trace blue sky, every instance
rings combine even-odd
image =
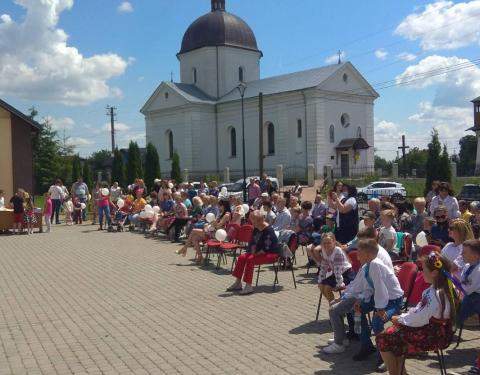
[[[472,125],[473,113],[470,100],[480,95],[480,70],[478,66],[480,34],[480,1],[391,1],[247,0],[226,0],[227,10],[243,18],[254,30],[259,47],[264,54],[261,64],[261,76],[266,77],[325,65],[330,57],[340,49],[375,88],[379,83],[389,81],[397,84],[390,88],[377,90],[381,96],[375,107],[376,140],[375,146],[381,156],[395,157],[401,134],[405,132],[409,145],[424,147],[434,125],[451,152],[458,151],[458,139],[465,134],[464,129]],[[111,147],[104,107],[112,105],[118,108],[118,145],[124,148],[132,138],[144,145],[144,122],[139,110],[161,81],[180,77],[177,56],[184,30],[197,18],[210,10],[210,0],[132,0],[128,2],[113,0],[0,0],[0,97],[24,112],[34,104],[41,116],[49,116],[61,134],[65,133],[80,154],[85,156],[96,150]],[[407,85],[398,83],[408,81],[411,76],[422,78]],[[440,69],[453,70],[447,74],[432,75],[431,71],[443,73]]]

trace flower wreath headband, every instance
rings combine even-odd
[[[453,297],[454,294],[453,285],[462,293],[465,295],[466,293],[460,282],[445,269],[442,261],[436,252],[431,252],[428,256],[428,261],[432,263],[434,267],[434,268],[442,272],[445,277],[446,277],[450,292]]]

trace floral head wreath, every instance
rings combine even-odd
[[[442,272],[445,277],[447,278],[448,282],[449,288],[453,296],[453,284],[457,289],[457,290],[464,294],[465,295],[466,294],[464,289],[459,281],[446,270],[442,261],[439,256],[439,254],[435,252],[431,252],[428,256],[428,260],[432,265],[433,263],[434,268]]]

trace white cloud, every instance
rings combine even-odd
[[[52,129],[57,131],[62,130],[72,130],[75,125],[75,121],[71,118],[70,117],[56,118],[48,116],[46,119],[51,123]]]
[[[441,0],[427,5],[423,12],[410,14],[396,28],[395,33],[404,37],[410,40],[420,40],[421,47],[425,50],[436,50],[455,49],[473,44],[480,44],[480,0],[474,0],[467,2],[454,3],[453,1],[447,1]]]
[[[124,1],[118,6],[117,11],[120,13],[130,13],[134,11],[133,7],[131,3],[127,1]]]
[[[94,142],[93,140],[80,137],[69,137],[66,142],[68,145],[75,146],[89,146],[95,144],[95,140]]]
[[[416,59],[417,57],[417,56],[411,53],[405,52],[401,52],[403,53],[397,54],[397,58],[404,61],[412,61]]]
[[[0,94],[6,94],[30,100],[44,100],[58,102],[69,105],[85,105],[109,97],[118,97],[122,95],[121,89],[108,85],[108,80],[116,76],[122,75],[130,62],[113,53],[100,54],[84,57],[76,47],[67,45],[68,36],[64,30],[58,28],[58,23],[61,12],[72,8],[74,0],[15,0],[15,3],[26,9],[26,14],[21,23],[14,22],[9,15],[1,15],[0,32]]]
[[[338,52],[337,54],[330,56],[325,59],[325,63],[328,65],[337,64],[339,59]],[[341,60],[342,62],[345,61],[346,57],[347,56],[345,52],[341,52],[340,55]]]
[[[477,96],[480,91],[480,68],[471,63],[470,60],[457,57],[456,56],[448,57],[433,55],[427,57],[416,64],[410,66],[401,74],[396,77],[397,84],[403,83],[412,88],[420,89],[424,89],[432,86],[436,86],[434,105],[453,106],[465,106],[469,101]]]
[[[385,60],[387,58],[388,54],[389,53],[382,49],[379,49],[374,52],[375,57],[381,60]]]
[[[124,123],[119,122],[115,122],[114,128],[116,133],[124,133],[129,131],[131,127]],[[95,133],[98,134],[107,132],[111,132],[111,124],[109,123],[105,123],[102,127],[96,130]]]
[[[435,106],[429,101],[419,103],[419,112],[409,117],[409,120],[417,123],[430,124],[435,126],[452,127],[452,128],[459,127],[464,130],[468,127],[472,126],[473,120],[472,107]]]

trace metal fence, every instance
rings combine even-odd
[[[353,167],[343,166],[345,167],[336,167],[332,168],[333,178],[363,178],[367,176],[375,173],[373,166]]]

